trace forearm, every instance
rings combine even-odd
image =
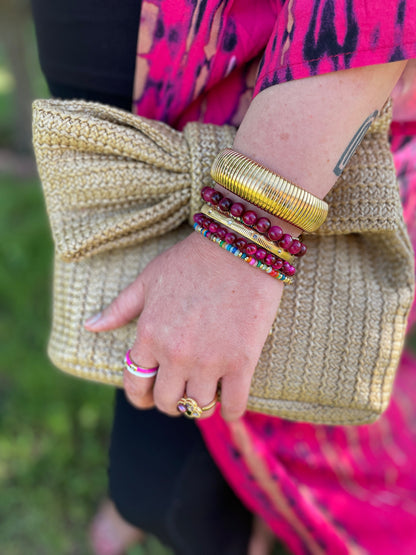
[[[334,185],[348,157],[348,152],[353,152],[373,114],[380,111],[405,67],[406,61],[341,71],[276,85],[261,92],[253,101],[236,135],[233,148],[260,163],[322,199]],[[299,230],[288,224],[284,224],[285,231],[298,234]],[[221,191],[231,197],[229,193],[219,187]]]

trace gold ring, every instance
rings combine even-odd
[[[189,418],[200,418],[202,412],[207,411],[214,407],[218,400],[218,392],[217,392],[213,401],[204,407],[200,407],[196,401],[192,398],[188,397],[182,397],[177,403],[177,411]]]

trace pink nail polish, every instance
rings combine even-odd
[[[99,312],[99,313],[91,317],[85,321],[84,325],[90,327],[94,327],[94,325],[98,323],[102,316],[102,312]]]

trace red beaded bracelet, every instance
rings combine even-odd
[[[251,228],[252,227],[286,251],[291,254],[297,257],[301,257],[306,253],[307,249],[306,245],[296,238],[293,238],[290,234],[285,234],[280,226],[272,226],[270,220],[265,217],[258,217],[256,213],[250,209],[246,210],[243,204],[239,202],[232,202],[232,200],[224,196],[214,188],[206,186],[201,191],[201,196],[203,200],[216,209],[225,214],[229,215],[241,223]]]
[[[202,213],[198,213],[193,216],[194,222],[220,239],[233,246],[237,247],[240,251],[257,260],[263,262],[267,265],[272,267],[273,270],[282,272],[286,275],[290,277],[295,275],[296,269],[289,262],[284,260],[253,243],[249,243],[245,238],[239,237],[236,233],[232,232],[221,226],[216,222]]]

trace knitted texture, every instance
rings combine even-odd
[[[117,330],[95,334],[86,331],[83,326],[85,319],[103,308],[158,254],[187,236],[191,231],[188,224],[201,205],[200,188],[212,183],[209,172],[213,159],[220,150],[232,145],[235,129],[190,122],[181,133],[162,123],[148,120],[108,106],[81,101],[38,100],[34,104],[33,121],[34,147],[56,248],[54,282],[53,324],[48,350],[51,359],[58,368],[80,377],[121,386],[124,354],[134,341],[136,324],[132,323]],[[374,420],[387,408],[403,343],[407,317],[413,296],[413,254],[402,217],[399,195],[387,137],[390,119],[389,104],[374,123],[326,200],[330,206],[327,222],[316,233],[304,236],[309,253],[299,261],[295,285],[285,289],[277,317],[265,344],[252,381],[248,409],[295,420],[332,424],[363,424]]]

